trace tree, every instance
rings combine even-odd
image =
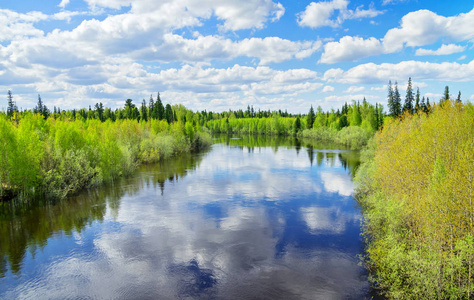
[[[10,119],[12,117],[14,112],[18,110],[17,109],[15,102],[13,101],[13,97],[11,91],[12,90],[8,90],[7,97],[8,102],[7,111],[7,115]]]
[[[420,110],[421,109],[420,104],[420,95],[419,88],[417,88],[416,96],[415,109],[415,113],[418,113]]]
[[[449,90],[449,86],[446,86],[445,88],[444,95],[442,99],[443,102],[449,100],[450,98]]]
[[[158,91],[157,98],[155,106],[156,112],[156,117],[160,120],[165,119],[165,109],[162,102],[160,97],[160,93]]]
[[[354,101],[353,105],[352,106],[352,112],[350,118],[350,125],[353,126],[358,126],[360,125],[362,121],[360,112],[359,107],[359,105]]]
[[[301,129],[301,122],[299,117],[297,117],[295,121],[294,129],[294,133],[297,134]]]
[[[140,120],[144,120],[146,122],[148,120],[148,116],[146,103],[145,99],[143,99],[142,104],[140,110]]]
[[[315,115],[314,110],[312,104],[309,111],[309,112],[306,118],[307,120],[307,128],[310,129],[314,126],[313,125],[315,119]]]
[[[413,103],[414,99],[413,94],[412,81],[410,76],[409,78],[407,88],[405,101],[403,109],[404,112],[407,112],[411,114],[413,113]]]
[[[104,115],[104,108],[102,103],[100,102],[95,104],[95,112],[96,118],[100,120],[100,121],[104,121],[105,120]]]
[[[395,116],[400,116],[401,114],[402,107],[401,104],[401,99],[400,94],[398,90],[398,84],[396,80],[395,82],[395,86],[393,95],[394,99],[393,98],[394,106]]]
[[[458,96],[456,100],[457,103],[461,103],[462,102],[461,97],[461,91],[459,91]]]
[[[391,80],[389,80],[388,89],[388,93],[387,98],[389,110],[391,115],[395,117],[397,116],[396,106],[394,100],[394,93],[392,85]]]
[[[155,105],[154,100],[152,95],[150,95],[149,104],[149,108],[148,106],[149,110],[148,109],[149,113],[149,118],[152,119],[157,119],[157,115],[156,117],[154,107]]]
[[[166,121],[170,124],[173,122],[174,118],[173,112],[170,104],[167,104],[165,110],[164,114],[165,116]]]

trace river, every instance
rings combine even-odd
[[[141,166],[133,176],[101,188],[87,191],[56,204],[40,204],[28,208],[4,206],[0,208],[0,299],[260,299],[361,299],[370,297],[369,282],[357,256],[364,250],[360,233],[361,214],[352,196],[353,189],[352,176],[358,165],[358,152],[338,149],[331,145],[301,143],[294,139],[255,137],[218,137],[210,150],[196,154],[185,155],[154,165]]]

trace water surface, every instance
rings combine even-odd
[[[220,137],[209,152],[183,156],[155,165],[142,166],[134,176],[98,190],[89,191],[55,205],[42,205],[24,210],[1,206],[0,231],[0,298],[71,299],[250,299],[362,299],[369,296],[367,278],[359,263],[358,255],[362,248],[360,236],[360,213],[351,195],[353,190],[352,175],[358,164],[358,153],[322,145],[304,145],[294,140],[268,139],[257,137],[234,139]]]

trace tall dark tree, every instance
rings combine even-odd
[[[170,124],[174,121],[174,117],[172,108],[170,104],[167,104],[165,110],[164,114],[165,116],[166,121]]]
[[[140,120],[142,120],[146,122],[147,122],[148,118],[147,106],[146,103],[145,99],[143,99],[142,104],[140,108]]]
[[[137,108],[133,103],[131,99],[127,99],[125,105],[124,114],[125,112],[125,118],[131,119],[135,119],[135,120],[139,118],[139,112]]]
[[[417,90],[415,98],[415,113],[418,113],[420,110],[421,109],[420,104],[420,92],[418,87]]]
[[[299,117],[297,117],[295,121],[294,133],[297,134],[301,129],[301,122]]]
[[[95,107],[95,114],[96,118],[100,120],[101,121],[105,121],[104,114],[104,108],[102,103],[100,102],[101,103],[96,103],[94,109]]]
[[[393,94],[394,100],[393,99],[395,111],[396,116],[400,116],[402,111],[401,99],[400,94],[398,88],[398,84],[396,80],[395,82],[395,86]]]
[[[431,110],[431,105],[429,99],[429,97],[427,97],[426,108],[427,113],[429,113]]]
[[[155,115],[154,111],[155,103],[152,95],[150,95],[149,104],[148,109],[149,107],[149,118],[152,119],[157,119],[157,117]]]
[[[308,115],[306,117],[307,124],[306,124],[308,129],[310,129],[314,126],[313,125],[315,119],[315,115],[314,110],[312,104],[311,106]]]
[[[394,94],[392,85],[391,80],[389,80],[388,87],[388,92],[387,99],[388,103],[389,111],[392,116],[397,116],[396,111],[396,109],[394,101]]]
[[[445,89],[444,94],[442,100],[445,101],[449,100],[450,99],[449,86],[446,86]]]
[[[425,98],[423,95],[420,106],[421,111],[424,111],[422,112],[427,113],[427,107],[425,102]]]
[[[156,104],[155,102],[156,117],[160,120],[166,119],[165,118],[165,108],[162,102],[160,97],[160,93],[158,91],[157,97]]]
[[[12,90],[8,90],[7,95],[8,104],[7,105],[7,115],[9,118],[12,117],[14,112],[18,110],[17,109],[15,102],[13,101],[13,97],[11,91]]]
[[[456,101],[457,103],[461,103],[462,102],[461,97],[461,92],[459,91]]]
[[[407,112],[411,114],[413,113],[413,107],[414,97],[413,93],[412,82],[411,77],[409,77],[407,88],[405,101],[403,109],[404,112]]]

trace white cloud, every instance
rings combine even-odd
[[[378,64],[370,63],[362,64],[345,71],[338,69],[330,69],[326,71],[323,77],[326,81],[333,82],[356,84],[360,84],[383,83],[390,79],[404,79],[410,77],[420,80],[460,81],[474,81],[474,60],[467,64],[451,63],[452,62],[435,63],[415,61],[404,61],[397,64],[386,63]]]
[[[57,6],[62,8],[64,9],[68,4],[69,4],[70,0],[61,0],[60,4]]]
[[[461,46],[453,44],[443,44],[440,48],[436,50],[424,49],[421,48],[416,50],[416,56],[433,55],[447,55],[455,53],[463,52],[466,48],[465,46]]]
[[[319,62],[329,64],[335,63],[343,61],[353,61],[362,58],[383,53],[383,48],[379,40],[372,37],[368,39],[364,39],[360,37],[345,36],[337,42],[329,42],[324,45],[324,51]]]
[[[428,45],[433,43],[444,37],[457,41],[464,41],[468,40],[472,41],[474,38],[474,9],[469,12],[450,17],[445,17],[428,10],[420,10],[409,13],[402,18],[400,27],[389,30],[383,39],[385,50],[388,53],[399,51],[405,46],[414,47]]]
[[[344,93],[357,93],[365,90],[365,87],[361,86],[351,86],[346,90],[345,89]]]
[[[327,93],[328,92],[332,92],[336,89],[332,86],[327,85],[325,86],[324,87],[322,91]]]
[[[357,7],[355,11],[346,9],[350,1],[346,0],[331,0],[333,1],[312,2],[307,6],[305,10],[297,15],[298,19],[297,22],[302,27],[316,28],[325,26],[336,27],[342,24],[345,20],[350,19],[371,18],[384,13],[371,7],[365,11],[362,7]],[[337,10],[339,12],[334,19],[333,17]]]
[[[466,55],[462,55],[462,56],[457,59],[459,60],[463,60],[467,58],[467,56]]]

